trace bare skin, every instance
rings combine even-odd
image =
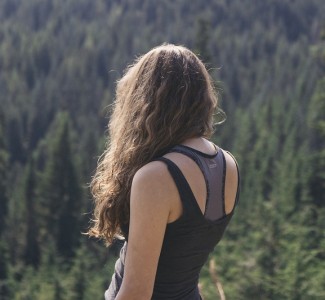
[[[182,214],[182,206],[179,194],[175,184],[165,164],[159,161],[155,161],[149,163],[138,170],[134,177],[131,188],[130,207],[130,224],[128,246],[125,264],[124,276],[121,288],[116,298],[118,300],[147,300],[151,299],[157,267],[164,236],[167,223],[177,220]],[[176,163],[189,183],[195,197],[203,214],[206,203],[206,184],[202,173],[196,163],[186,156],[179,153],[170,153],[164,156]],[[227,167],[226,171],[225,204],[226,213],[230,213],[234,206],[238,179],[236,165],[233,159],[229,154],[225,153]],[[186,139],[183,144],[208,154],[216,154],[216,150],[212,143],[205,139],[201,138]]]

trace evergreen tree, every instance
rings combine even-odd
[[[8,144],[8,148],[10,155],[10,161],[11,163],[15,161],[24,162],[25,162],[25,152],[24,148],[20,122],[18,119],[18,117],[14,117],[8,121],[7,130]]]
[[[311,230],[308,236],[308,247],[317,253],[317,259],[313,260],[313,266],[317,266],[319,270],[317,273],[317,279],[321,282],[322,290],[325,291],[325,274],[324,269],[319,266],[324,265],[325,257],[325,253],[319,249],[324,249],[325,245],[325,237],[324,233],[325,221],[325,204],[324,200],[325,190],[325,75],[325,49],[324,45],[325,37],[325,27],[318,46],[318,55],[317,60],[320,70],[320,78],[318,81],[314,92],[309,103],[307,120],[309,127],[309,144],[310,148],[309,155],[309,170],[308,175],[309,193],[311,206],[309,218],[305,222]]]
[[[314,94],[311,101],[309,109],[309,124],[311,128],[310,141],[313,158],[312,160],[313,170],[310,180],[310,193],[315,205],[319,207],[325,207],[324,197],[325,193],[325,124],[325,77],[320,79],[317,86]]]
[[[54,134],[53,140],[49,144],[51,145],[49,158],[44,171],[42,192],[43,202],[46,207],[47,231],[54,240],[59,254],[67,258],[72,256],[79,240],[80,234],[80,216],[82,204],[81,200],[82,194],[78,179],[71,148],[69,121],[69,117],[67,113],[62,113],[58,115],[56,122],[57,127]]]
[[[87,270],[87,266],[89,268],[86,263],[87,255],[83,246],[81,246],[78,250],[78,252],[74,260],[74,264],[70,271],[72,281],[71,284],[71,290],[72,294],[71,296],[71,300],[83,300],[85,296],[85,292],[87,287],[87,273],[83,271]]]
[[[55,278],[54,282],[53,286],[54,284],[54,295],[53,300],[55,299],[59,300],[63,300],[67,298],[64,297],[64,289],[61,282],[59,278]]]
[[[9,264],[7,252],[7,248],[4,241],[0,240],[0,299],[9,299],[9,294],[10,294],[9,290],[8,281],[8,270]]]
[[[0,239],[1,237],[5,227],[5,221],[8,208],[8,201],[6,189],[7,184],[6,179],[7,170],[8,166],[8,154],[5,148],[4,133],[4,120],[2,112],[0,110]]]
[[[200,18],[199,18],[197,22],[197,23],[196,44],[195,42],[196,51],[202,60],[206,63],[212,62],[211,61],[211,57],[209,49],[210,33],[210,24],[206,19]]]
[[[26,206],[26,225],[27,229],[26,234],[26,239],[24,257],[25,262],[27,265],[31,265],[37,268],[39,264],[40,260],[40,250],[39,246],[38,237],[39,233],[37,224],[38,216],[36,213],[35,205],[36,193],[35,195],[36,187],[36,182],[33,159],[31,160],[27,166],[24,185],[24,194]]]

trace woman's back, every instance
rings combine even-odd
[[[164,44],[154,48],[139,58],[127,68],[125,74],[117,83],[116,96],[109,124],[109,140],[91,183],[91,187],[95,202],[93,225],[89,231],[89,235],[104,238],[109,245],[118,234],[124,234],[127,240],[127,249],[124,247],[109,289],[106,294],[108,299],[125,300],[152,299],[191,299],[199,298],[197,287],[198,274],[209,253],[220,239],[234,207],[238,183],[238,176],[235,161],[225,152],[214,148],[212,143],[205,139],[212,136],[216,124],[214,114],[221,111],[218,107],[218,98],[213,81],[203,62],[191,51],[185,47],[169,44]],[[172,148],[176,145],[184,145],[177,148]]]
[[[235,203],[238,199],[238,172],[235,162],[230,155],[221,149],[216,149],[211,146],[212,144],[203,139],[195,139],[184,145],[179,145],[171,149],[163,157],[155,158],[162,164],[157,168],[168,168],[166,174],[171,180],[166,185],[172,206],[165,231],[154,284],[152,299],[201,299],[197,288],[199,273],[209,254],[220,240],[225,229],[231,217]],[[106,293],[106,299],[114,299],[123,278],[127,242],[121,252],[121,259],[117,262],[115,272],[109,289]],[[127,226],[125,232],[126,237],[128,233]]]
[[[214,144],[203,138],[193,138],[195,139],[190,139],[173,149],[174,151],[170,150],[168,154],[163,155],[177,165],[188,183],[195,199],[199,206],[203,215],[207,208],[206,203],[207,204],[209,189],[206,178],[208,175],[210,169],[219,172],[224,172],[225,177],[223,183],[215,183],[212,185],[214,188],[223,186],[224,190],[224,199],[216,199],[215,203],[224,203],[224,213],[227,214],[231,212],[235,204],[238,182],[238,167],[235,160],[230,153],[222,151],[219,156],[219,149]],[[175,220],[181,215],[182,209],[182,205],[179,193],[175,188],[171,196],[174,197],[173,201],[175,205],[172,214],[169,219],[169,223]],[[220,162],[222,166],[218,168],[211,163],[208,168],[205,168],[205,164],[199,161],[200,158],[213,159],[213,158],[224,159]],[[219,177],[224,175],[219,173],[220,174],[214,176]],[[219,214],[223,213],[218,209]],[[218,219],[213,217],[209,219]],[[183,148],[179,150],[179,146]]]

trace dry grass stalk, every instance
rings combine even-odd
[[[216,268],[215,260],[212,258],[209,263],[209,270],[210,276],[212,280],[212,281],[215,285],[218,292],[221,300],[226,300],[225,294],[221,283],[218,278]]]

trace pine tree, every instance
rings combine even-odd
[[[6,191],[6,177],[8,165],[8,154],[5,148],[4,133],[4,120],[2,112],[0,110],[0,238],[5,227],[5,222],[7,211],[8,201]]]
[[[8,279],[8,265],[9,267],[8,258],[8,252],[4,241],[0,240],[0,299],[9,299],[6,297],[9,297],[9,288],[7,283]]]
[[[197,26],[196,41],[195,45],[196,49],[196,51],[202,60],[206,63],[212,62],[211,61],[211,57],[210,52],[208,48],[208,44],[210,39],[210,25],[208,21],[202,18],[199,18],[198,21]]]
[[[325,135],[325,77],[319,81],[314,94],[311,100],[308,117],[309,124],[311,128],[310,133],[310,142],[313,155],[312,163],[313,167],[313,173],[310,179],[310,192],[314,203],[319,207],[325,207],[324,199],[325,189],[325,141],[324,143]]]
[[[85,299],[85,293],[87,285],[87,273],[84,272],[84,270],[87,270],[86,260],[87,258],[87,253],[85,253],[85,251],[84,247],[80,247],[76,256],[74,260],[74,262],[73,267],[72,267],[70,272],[71,284],[71,290],[72,294],[71,296],[71,300],[81,300]]]
[[[11,163],[15,161],[24,162],[25,162],[25,150],[24,148],[20,122],[19,117],[15,117],[8,120],[7,130],[8,150],[10,154],[10,161]]]
[[[36,214],[35,204],[36,194],[35,195],[36,188],[36,184],[34,166],[33,160],[31,160],[27,166],[24,185],[24,192],[26,207],[26,224],[27,228],[24,258],[26,264],[34,266],[36,268],[38,267],[40,260],[40,251],[38,239],[38,230],[37,221],[38,217]]]
[[[63,289],[62,284],[58,278],[55,278],[54,285],[53,283],[54,287],[54,295],[53,299],[59,300],[63,300],[65,299],[64,294],[64,287]]]
[[[82,195],[71,149],[69,122],[68,113],[62,113],[58,115],[56,122],[57,126],[53,140],[50,144],[50,153],[44,174],[42,190],[43,202],[46,207],[47,231],[54,240],[57,250],[62,256],[67,258],[73,256],[75,248],[78,244],[80,233],[80,223],[81,199]]]
[[[8,255],[8,251],[6,243],[2,238],[5,229],[6,223],[6,218],[8,210],[8,200],[6,188],[7,183],[6,181],[6,177],[8,165],[8,158],[9,156],[6,150],[4,138],[4,134],[5,132],[4,128],[5,122],[3,114],[0,109],[0,299],[8,299],[10,293],[8,283],[8,270],[9,264]]]

